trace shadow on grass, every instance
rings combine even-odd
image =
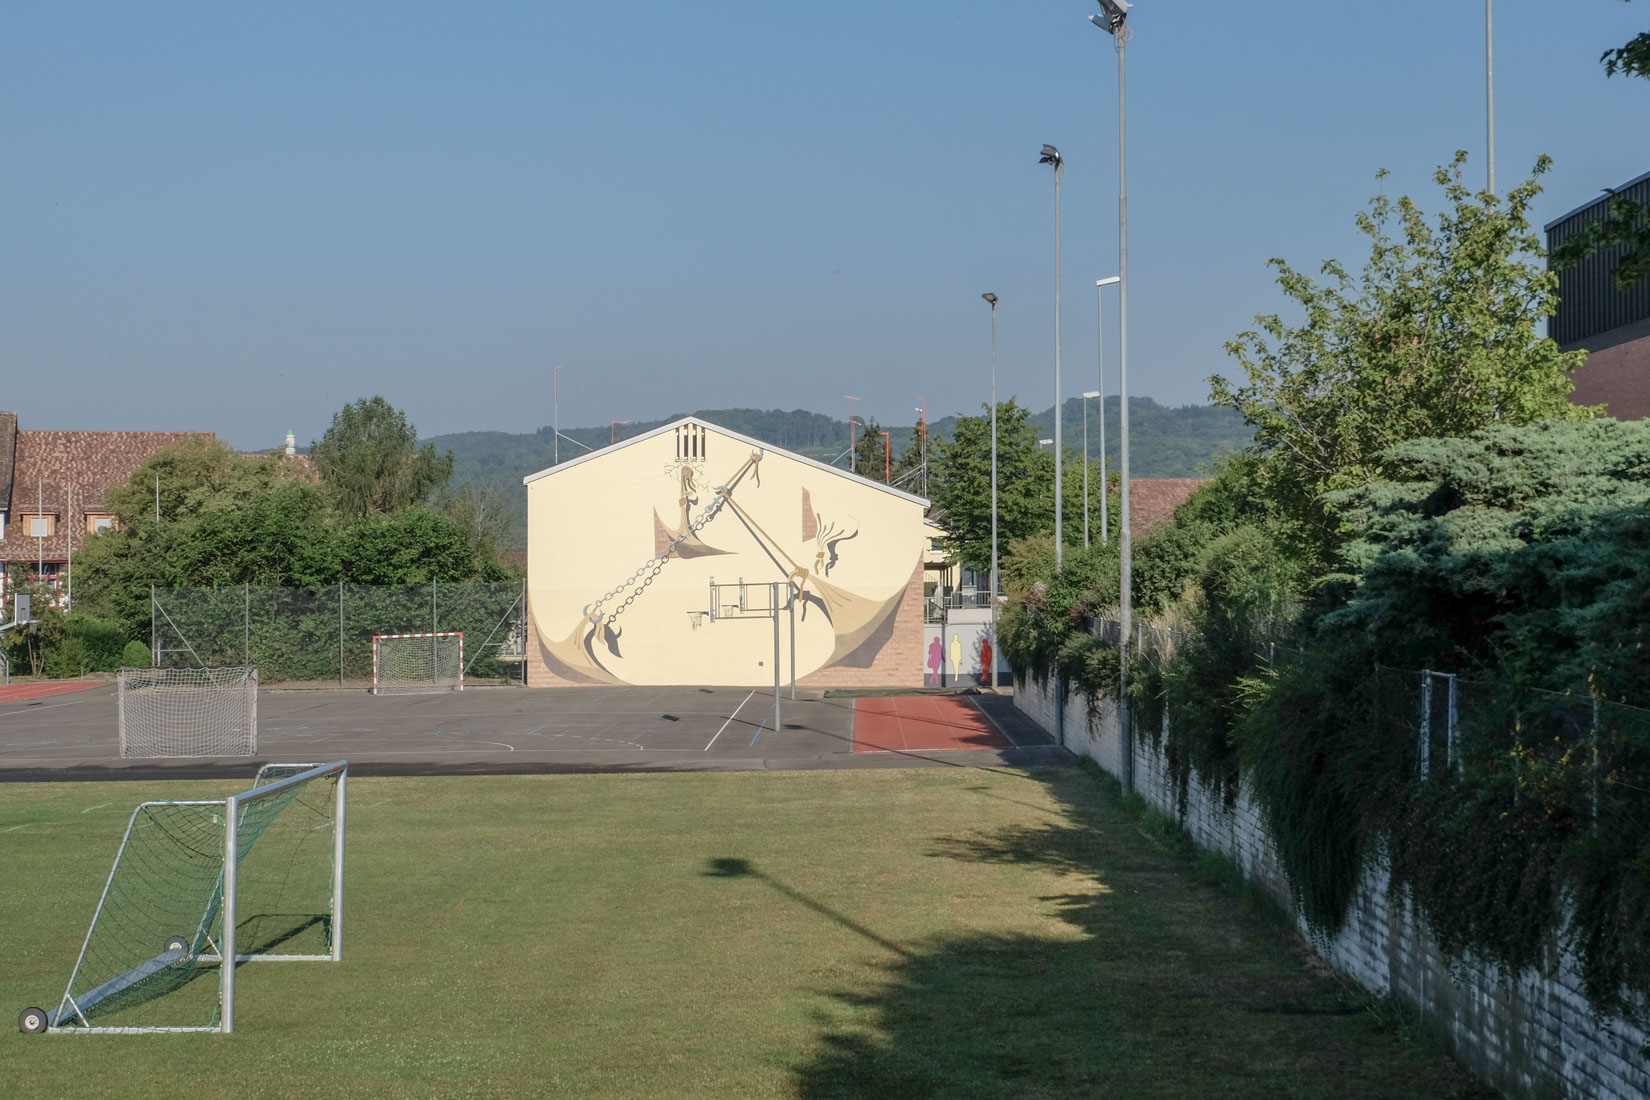
[[[1037,773],[1064,811],[1055,822],[936,839],[929,854],[937,859],[1032,866],[1058,875],[1062,892],[1038,898],[1065,926],[1045,934],[955,934],[900,946],[739,860],[714,860],[710,875],[754,878],[896,953],[879,988],[831,992],[856,1020],[825,1024],[816,1055],[793,1070],[801,1097],[1342,1096],[1492,1096],[1424,1042],[1382,1023],[1370,1006],[1309,963],[1294,934],[1257,913],[1229,888],[1196,881],[1184,853],[1156,842],[1093,777],[1074,768]]]

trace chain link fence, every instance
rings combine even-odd
[[[1411,745],[1406,754],[1417,782],[1502,790],[1510,801],[1551,822],[1573,822],[1593,831],[1604,829],[1641,837],[1650,836],[1650,710],[1601,699],[1503,683],[1469,680],[1448,672],[1371,667],[1369,730],[1378,740]],[[1135,622],[1130,646],[1145,667],[1160,671],[1179,648],[1198,641],[1197,635]],[[1263,641],[1253,649],[1254,670],[1311,669],[1314,656],[1310,651]],[[1096,637],[1115,645],[1122,635],[1119,621],[1095,620],[1092,629]]]
[[[243,586],[152,589],[151,646],[155,667],[258,666],[261,683],[300,682],[371,683],[373,635],[462,631],[465,637],[466,679],[516,681],[523,679],[526,631],[526,582],[470,582],[411,586],[331,585],[311,588]]]

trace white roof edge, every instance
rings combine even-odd
[[[777,452],[791,459],[920,505],[926,510],[931,502],[926,498],[900,490],[849,471],[838,468],[778,446],[760,441],[714,423],[692,416],[687,416],[661,425],[654,429],[590,452],[570,460],[523,477],[523,483],[528,484],[552,474],[636,443],[649,439],[686,424],[693,424],[710,429],[760,450]]]

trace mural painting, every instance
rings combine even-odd
[[[890,640],[892,623],[922,559],[922,501],[689,419],[529,479],[529,596],[543,668],[557,680],[574,683],[771,684],[772,622],[724,621],[709,615],[711,583],[781,584],[785,645],[791,645],[790,609],[794,608],[798,678],[842,663],[868,665]]]

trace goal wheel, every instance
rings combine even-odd
[[[189,943],[184,937],[175,935],[167,938],[165,942],[164,950],[168,952],[175,951],[187,951]]]
[[[49,1017],[46,1011],[38,1007],[31,1007],[25,1009],[20,1015],[18,1021],[19,1030],[25,1034],[40,1034],[46,1032],[49,1026]]]

